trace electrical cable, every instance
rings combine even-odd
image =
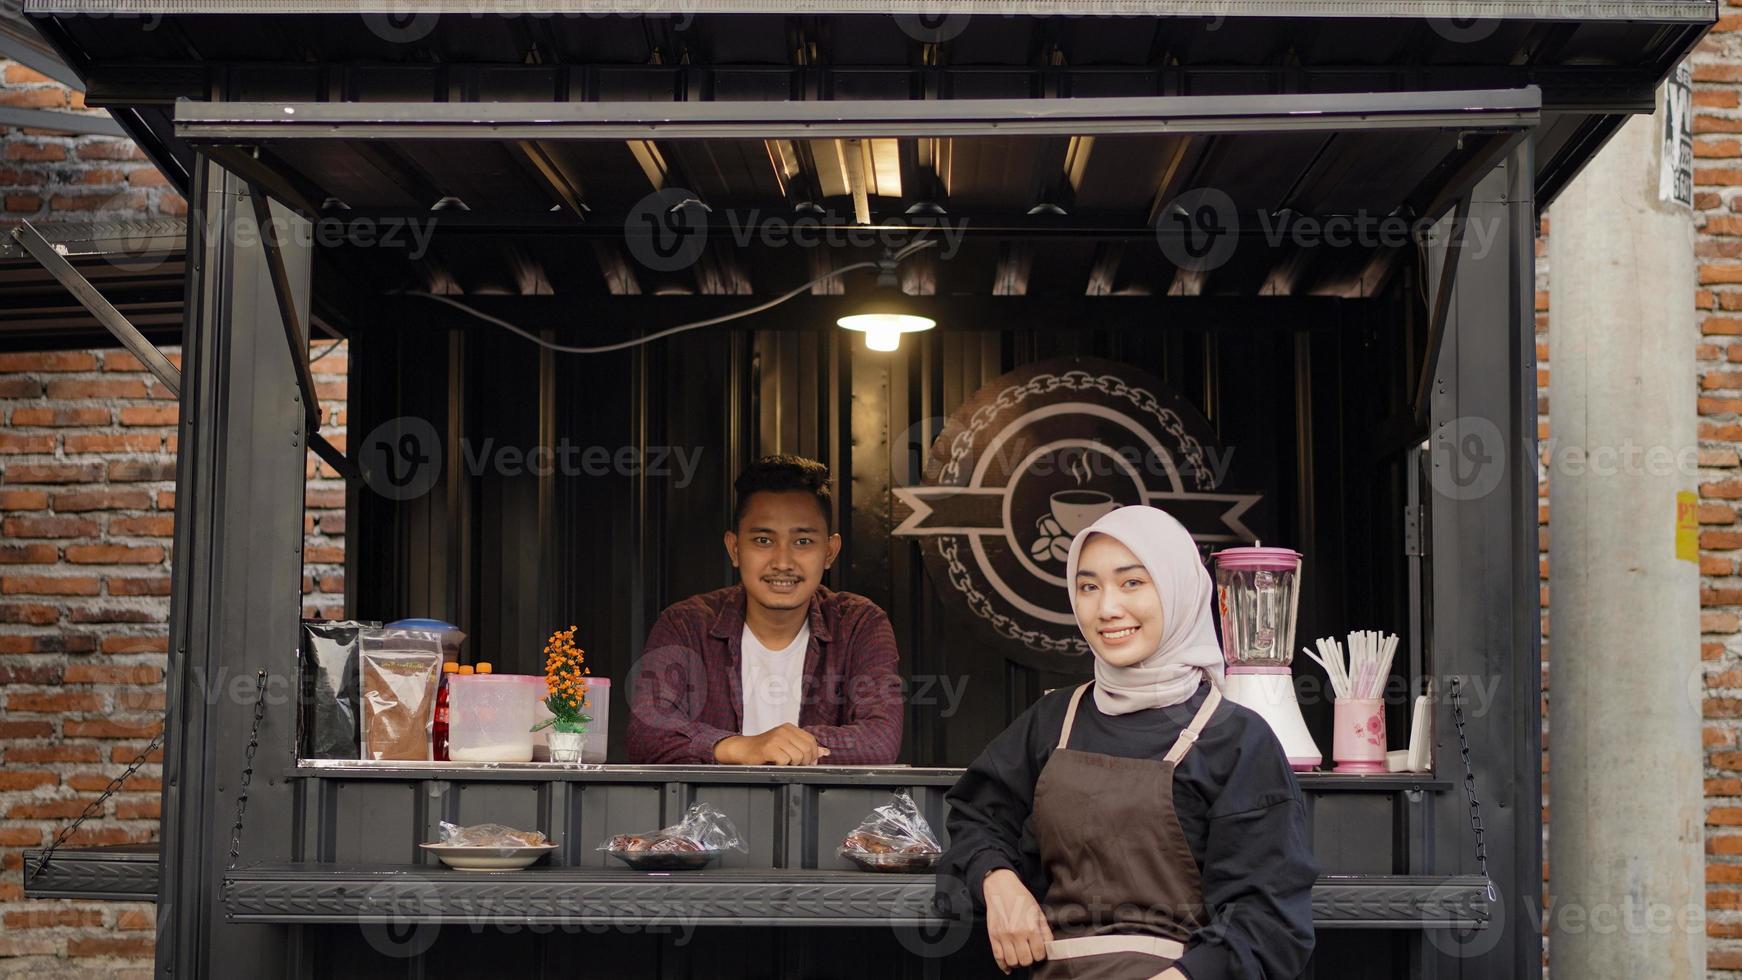
[[[938,244],[930,240],[920,240],[888,255],[882,260],[857,262],[825,273],[763,303],[727,314],[673,326],[645,336],[611,344],[594,346],[574,346],[554,343],[511,323],[445,295],[421,291],[403,291],[404,295],[421,297],[445,304],[486,322],[507,330],[542,347],[559,353],[582,354],[606,353],[634,347],[690,330],[711,326],[763,312],[787,301],[816,285],[860,268],[881,268],[886,263],[892,266],[920,250]]]

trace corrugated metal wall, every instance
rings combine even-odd
[[[765,452],[793,452],[821,459],[833,470],[844,553],[828,584],[867,595],[889,611],[919,703],[910,706],[904,762],[961,766],[1042,690],[1071,680],[1009,662],[992,638],[963,624],[938,602],[913,539],[892,539],[890,486],[917,483],[925,453],[947,416],[980,386],[1019,365],[1082,354],[1129,363],[1167,380],[1207,416],[1232,455],[1226,487],[1265,495],[1246,520],[1260,538],[1306,552],[1298,641],[1362,626],[1406,633],[1408,608],[1401,535],[1406,439],[1390,437],[1413,378],[1413,331],[1399,303],[1352,301],[1340,327],[1293,331],[1285,318],[1214,329],[1095,330],[1054,323],[996,332],[940,330],[908,338],[894,355],[870,352],[845,331],[703,330],[627,352],[592,356],[553,355],[490,327],[441,329],[390,314],[355,340],[352,433],[405,413],[427,418],[442,435],[447,469],[430,494],[400,502],[363,491],[355,516],[354,608],[365,618],[436,615],[468,630],[467,655],[518,673],[539,670],[544,637],[573,623],[598,675],[624,677],[659,609],[681,597],[734,582],[720,539],[730,520],[732,480],[743,463]],[[540,476],[503,467],[539,445],[567,452],[569,471]],[[612,758],[618,760],[627,713],[613,711]],[[963,699],[953,716],[940,686],[926,678],[944,678]]]

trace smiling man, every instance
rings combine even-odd
[[[734,524],[723,540],[741,584],[688,598],[665,609],[650,632],[641,659],[632,672],[627,751],[631,763],[699,763],[791,765],[892,763],[899,753],[903,723],[902,687],[893,632],[885,613],[864,596],[823,588],[822,577],[839,557],[842,539],[832,529],[832,498],[827,468],[814,460],[779,454],[752,463],[737,478]]]

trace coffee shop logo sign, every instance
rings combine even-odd
[[[948,604],[1003,639],[1011,658],[1042,669],[1080,670],[1090,651],[1075,625],[1063,575],[1072,537],[1119,505],[1145,504],[1164,509],[1181,521],[1203,548],[1253,541],[1242,516],[1261,499],[1261,494],[1217,492],[1228,462],[1209,423],[1180,394],[1152,376],[1129,365],[1086,358],[1067,358],[1031,365],[998,378],[979,389],[949,419],[931,447],[921,485],[893,489],[897,536],[921,538],[927,570]]]

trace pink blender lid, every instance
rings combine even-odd
[[[1261,570],[1290,571],[1298,568],[1303,554],[1287,548],[1256,546],[1226,548],[1213,554],[1218,567]]]

